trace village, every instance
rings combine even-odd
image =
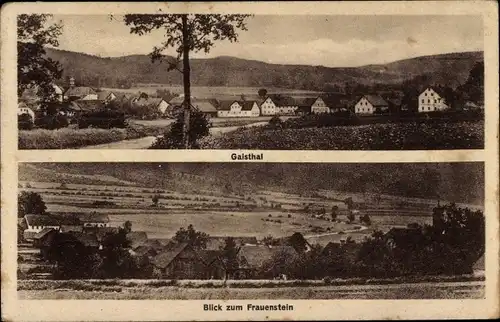
[[[312,97],[297,97],[280,94],[273,94],[267,95],[266,89],[261,89],[257,95],[242,95],[238,98],[220,95],[216,97],[202,98],[191,97],[191,109],[199,111],[211,118],[240,118],[266,116],[293,116],[345,112],[349,111],[359,116],[382,115],[387,115],[404,112],[410,112],[410,107],[402,103],[403,92],[393,92],[382,94],[363,94],[356,98],[342,93],[331,94],[327,93]],[[75,86],[75,79],[71,77],[65,89],[58,85],[53,85],[54,93],[53,102],[57,102],[57,112],[71,118],[77,117],[81,113],[98,111],[108,108],[122,107],[124,113],[128,111],[123,106],[142,111],[137,117],[145,119],[164,118],[174,118],[179,115],[185,99],[182,95],[174,96],[169,100],[142,92],[136,94],[119,91],[97,89],[86,86]],[[430,86],[424,88],[415,100],[418,104],[416,113],[429,113],[449,110],[453,107],[447,102],[441,86]],[[36,90],[30,89],[20,97],[18,115],[28,114],[33,122],[47,111],[41,109],[41,102],[36,97]],[[460,104],[462,110],[478,110],[484,108],[481,102],[475,102],[467,100]]]

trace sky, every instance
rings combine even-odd
[[[217,42],[209,54],[197,53],[191,55],[196,58],[208,58],[220,56],[231,56],[279,64],[294,64],[317,65],[332,67],[352,67],[370,64],[380,64],[418,56],[456,52],[483,50],[483,24],[480,16],[437,15],[433,16],[402,16],[374,15],[370,16],[320,15],[257,15],[249,18],[247,22],[248,31],[240,31],[237,44],[227,41]],[[86,53],[103,57],[111,57],[150,53],[153,47],[164,39],[161,31],[141,36],[130,33],[130,28],[124,24],[121,16],[115,16],[113,20],[107,15],[54,15],[53,20],[63,22],[63,33],[59,40],[61,49]]]

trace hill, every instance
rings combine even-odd
[[[21,164],[19,179],[27,181],[42,181],[48,177],[40,178],[38,174],[47,172],[56,173],[67,180],[74,178],[87,180],[91,174],[97,179],[115,182],[132,183],[140,186],[160,188],[190,192],[203,190],[239,192],[243,190],[257,191],[262,189],[279,190],[297,193],[306,193],[321,189],[351,192],[372,192],[410,197],[435,198],[463,203],[482,204],[484,197],[484,172],[483,165],[479,163],[360,164],[300,164],[278,163],[245,164],[231,163],[40,163],[31,165]],[[40,171],[34,171],[33,167],[39,168]],[[65,183],[85,183],[67,181]],[[53,176],[57,183],[57,176]]]
[[[225,56],[207,59],[191,59],[192,78],[192,86],[230,86],[253,87],[257,86],[289,88],[309,90],[323,90],[325,84],[333,84],[344,85],[344,83],[370,85],[375,83],[382,84],[395,84],[416,76],[427,75],[432,83],[439,83],[446,86],[456,87],[465,81],[470,70],[475,63],[483,60],[483,52],[465,52],[412,58],[382,65],[370,65],[358,67],[332,68],[321,66],[269,64],[260,61],[248,60]],[[158,62],[152,63],[150,57],[146,55],[136,55],[103,58],[81,53],[47,48],[47,55],[61,63],[64,69],[63,79],[73,76],[77,81],[91,86],[102,87],[116,87],[129,86],[133,83],[158,83],[168,85],[182,85],[182,74],[177,71],[167,71],[166,65]]]

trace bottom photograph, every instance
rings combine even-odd
[[[464,299],[485,297],[485,266],[484,162],[456,163],[145,163],[83,162],[79,163],[19,163],[17,275],[19,299],[155,299]]]

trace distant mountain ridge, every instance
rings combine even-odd
[[[483,51],[479,52],[467,52],[425,56],[401,60],[387,64],[369,65],[358,67],[326,67],[322,66],[273,64],[227,56],[205,59],[191,59],[191,78],[193,86],[275,87],[314,90],[321,90],[325,84],[335,84],[342,85],[346,83],[369,85],[374,83],[387,84],[395,84],[419,75],[428,75],[432,82],[452,87],[456,87],[465,81],[472,66],[477,62],[483,61]],[[91,86],[118,87],[125,82],[140,83],[153,83],[171,85],[182,85],[182,74],[175,70],[168,72],[166,63],[152,62],[148,55],[131,55],[120,57],[109,57],[103,58],[83,53],[47,48],[47,56],[60,62],[64,69],[63,78],[74,76],[77,81]]]

